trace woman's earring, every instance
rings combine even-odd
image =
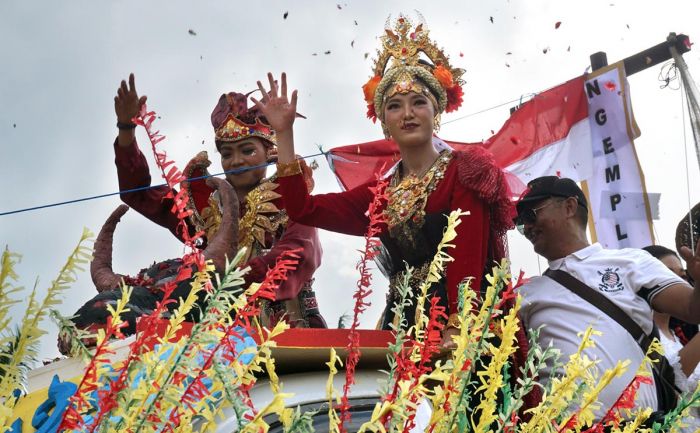
[[[440,129],[440,122],[441,124],[440,114],[436,114],[438,115],[435,115],[433,123],[433,130],[434,132],[438,132]]]
[[[386,140],[387,138],[387,140],[391,139],[391,136],[388,129],[385,124],[385,123],[382,122],[381,124],[383,133]]]

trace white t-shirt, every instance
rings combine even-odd
[[[590,359],[599,360],[597,367],[600,375],[621,361],[628,359],[632,361],[624,375],[615,379],[598,395],[602,407],[597,413],[600,417],[616,402],[621,393],[632,380],[644,356],[638,344],[624,328],[600,310],[548,277],[534,277],[519,289],[523,297],[521,317],[526,329],[536,329],[540,327],[539,343],[543,348],[551,342],[562,353],[559,362],[566,363],[570,355],[577,351],[580,341],[579,334],[590,325],[603,335],[594,337],[597,346],[584,352]],[[650,303],[654,296],[672,284],[685,282],[644,250],[636,249],[606,250],[597,243],[549,263],[550,269],[566,271],[572,275],[609,298],[638,323],[648,335],[652,330],[653,324]],[[637,406],[657,408],[656,391],[654,385],[641,384],[637,396]],[[545,384],[553,374],[561,375],[564,371],[553,371],[550,364],[539,376]]]

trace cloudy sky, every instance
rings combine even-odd
[[[698,35],[700,7],[695,0],[679,0],[665,6],[656,1],[540,1],[536,0],[452,1],[277,1],[253,2],[219,1],[88,1],[57,2],[17,0],[0,3],[0,56],[4,63],[0,85],[0,213],[50,203],[117,191],[112,145],[116,133],[113,97],[120,80],[135,72],[139,92],[149,96],[149,107],[162,116],[157,125],[168,138],[162,147],[181,167],[201,149],[217,161],[209,115],[221,92],[251,90],[267,71],[287,71],[290,85],[299,89],[299,110],[309,118],[296,123],[297,153],[315,154],[318,145],[328,148],[380,138],[381,130],[366,119],[361,87],[370,75],[373,56],[388,15],[420,10],[433,36],[446,50],[455,65],[466,69],[465,103],[459,112],[443,117],[442,138],[471,142],[488,137],[506,121],[512,101],[585,73],[591,52],[607,51],[610,63],[662,42],[670,32]],[[688,207],[700,199],[698,166],[690,140],[686,165],[681,94],[679,90],[660,89],[659,66],[630,77],[633,110],[643,135],[636,144],[649,192],[661,193],[660,218],[654,225],[660,243],[672,246],[675,226]],[[96,231],[120,199],[113,197],[0,217],[0,242],[24,257],[17,269],[23,286],[45,291],[77,241],[84,226]],[[360,239],[323,232],[324,259],[315,281],[321,309],[331,325],[351,309]],[[152,262],[180,255],[183,247],[167,232],[132,211],[122,220],[115,237],[114,270],[132,274]],[[534,275],[546,266],[516,234],[509,243],[514,266]],[[85,272],[66,294],[61,312],[71,314],[96,292]],[[387,282],[377,276],[372,307],[362,323],[373,327],[382,308]],[[316,175],[317,192],[338,191],[338,186],[323,160]],[[49,333],[42,347],[42,357],[56,355],[54,326],[44,323]],[[692,51],[685,56],[691,71],[700,77],[700,52]],[[138,136],[143,147],[145,136],[141,130]]]

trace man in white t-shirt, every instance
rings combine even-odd
[[[570,179],[547,176],[532,180],[528,185],[529,189],[517,204],[518,216],[515,224],[533,245],[535,251],[549,261],[549,269],[566,271],[611,300],[631,317],[648,335],[653,326],[651,306],[692,323],[700,323],[700,289],[695,289],[646,252],[638,249],[605,250],[598,244],[589,245],[586,234],[588,209],[586,199],[580,188]],[[552,342],[553,346],[561,351],[560,362],[566,362],[570,354],[575,353],[580,342],[579,334],[590,325],[603,335],[595,337],[596,347],[585,350],[587,357],[600,361],[597,366],[600,374],[611,368],[620,360],[630,359],[631,363],[623,376],[615,379],[599,396],[600,405],[599,417],[610,408],[633,378],[644,356],[638,344],[625,329],[603,312],[563,286],[546,276],[532,278],[519,290],[523,298],[521,317],[526,329],[540,329],[539,344],[543,347]],[[655,385],[642,385],[637,394],[637,406],[658,409]],[[688,271],[697,282],[700,275],[700,247],[694,254],[687,248],[681,252],[688,265]],[[545,384],[554,376],[563,373],[549,366],[539,376]]]

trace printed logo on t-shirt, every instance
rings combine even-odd
[[[617,272],[620,268],[606,268],[604,272],[597,271],[600,276],[601,274],[601,282],[598,286],[600,290],[610,293],[617,292],[623,290],[623,285],[620,277]]]

